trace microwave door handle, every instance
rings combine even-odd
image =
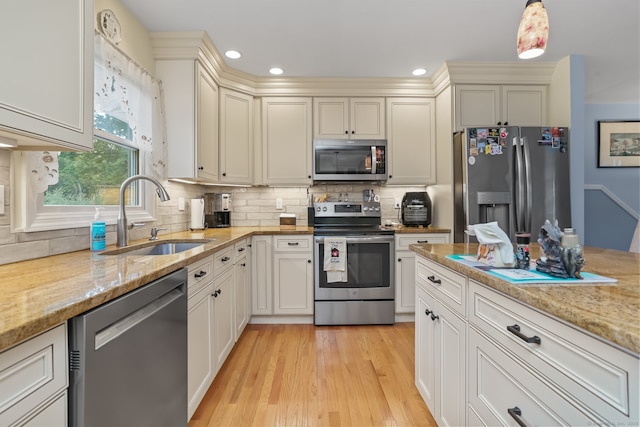
[[[376,148],[377,147],[373,146],[371,148],[371,157],[372,161],[371,168],[371,173],[375,175],[376,173],[377,160],[376,157]]]

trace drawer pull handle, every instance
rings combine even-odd
[[[221,292],[221,290],[217,290],[213,292],[212,295],[213,297],[217,298],[217,297]]]
[[[230,260],[230,258],[226,256],[220,259],[222,260],[220,261],[225,262]]]
[[[516,324],[512,325],[514,326],[507,326],[507,330],[518,337],[524,341],[528,343],[532,343],[539,344],[541,343],[541,339],[538,336],[528,337],[520,332],[520,326]]]
[[[433,311],[428,310],[430,309],[425,309],[425,315],[429,316],[432,312]]]
[[[243,252],[245,249],[245,247],[242,247],[238,249],[238,252]]]
[[[243,267],[247,266],[246,265],[246,263],[241,263],[240,265]]]
[[[508,412],[510,416],[514,419],[519,426],[524,427],[528,427],[520,417],[522,414],[522,412],[517,406],[512,408],[508,408]]]
[[[441,280],[440,279],[436,279],[435,276],[428,276],[427,279],[433,283],[437,284],[441,284]]]
[[[200,271],[199,273],[195,273],[194,276],[195,278],[199,278],[203,277],[208,273],[205,271]]]
[[[421,244],[425,243],[429,243],[429,241],[427,240],[419,240],[416,242]]]
[[[439,319],[439,315],[435,315],[432,311],[431,316],[431,320],[434,321],[437,319]]]
[[[299,244],[299,242],[288,242],[288,245],[291,246],[298,246]]]

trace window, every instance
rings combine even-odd
[[[146,174],[162,181],[164,174],[164,148],[162,130],[163,122],[159,84],[153,77],[97,33],[95,37],[94,98],[94,149],[87,152],[13,152],[17,186],[15,203],[17,207],[13,222],[15,231],[41,231],[88,226],[93,218],[97,207],[102,207],[101,218],[109,224],[116,223],[120,186],[124,180],[135,174]],[[126,191],[127,216],[133,221],[150,221],[155,219],[155,205],[154,192],[144,184],[133,182]],[[154,139],[160,142],[153,144]]]

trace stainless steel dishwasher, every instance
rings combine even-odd
[[[183,269],[168,275],[74,318],[69,323],[70,364],[69,411],[69,425],[73,427],[187,426],[187,300],[186,296],[187,270]]]

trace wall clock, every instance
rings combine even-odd
[[[108,9],[104,9],[98,13],[99,28],[106,38],[112,42],[118,44],[121,40],[121,28],[120,23],[116,17],[114,12]]]

